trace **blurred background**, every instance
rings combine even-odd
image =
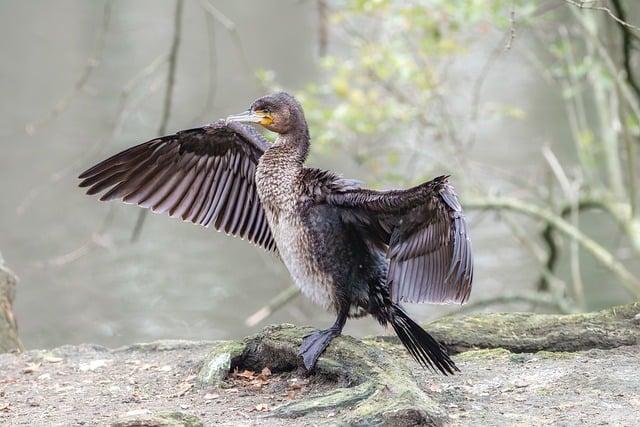
[[[476,261],[474,289],[468,306],[409,306],[409,310],[421,321],[479,310],[566,312],[593,310],[637,299],[640,294],[640,219],[637,200],[640,99],[640,4],[634,0],[458,1],[277,0],[257,2],[210,0],[83,1],[7,0],[0,2],[0,249],[5,262],[20,278],[15,306],[21,338],[28,349],[89,341],[110,346],[162,338],[214,339],[244,336],[273,321],[327,327],[333,316],[290,291],[291,281],[280,261],[243,241],[159,215],[140,216],[141,210],[131,206],[100,203],[77,187],[77,174],[107,156],[158,135],[200,125],[246,109],[255,98],[279,88],[292,92],[304,103],[313,138],[310,165],[334,170],[379,189],[409,186],[442,174],[451,174],[470,220]],[[372,319],[349,321],[346,333],[362,335],[383,333]]]

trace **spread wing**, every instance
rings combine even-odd
[[[217,230],[246,239],[268,250],[275,250],[275,244],[262,206],[257,195],[254,177],[258,160],[269,146],[268,142],[253,129],[238,123],[225,124],[222,120],[208,126],[182,131],[172,135],[161,137],[127,149],[97,164],[80,175],[80,187],[88,187],[87,194],[102,194],[100,200],[105,201],[117,199],[175,217],[207,227],[211,225]]]
[[[413,188],[397,191],[380,191],[356,189],[333,192],[326,197],[325,202],[343,208],[342,220],[356,225],[365,230],[365,236],[379,245],[386,245],[389,268],[387,280],[394,301],[445,303],[450,302],[464,303],[469,297],[473,276],[473,260],[468,226],[461,207],[453,188],[447,181],[447,177],[443,176]]]

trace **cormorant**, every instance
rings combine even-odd
[[[310,371],[332,339],[340,334],[348,318],[370,315],[384,326],[390,324],[409,353],[422,365],[449,374],[458,369],[447,354],[446,349],[409,317],[399,304],[403,301],[417,303],[464,303],[468,298],[472,285],[473,265],[468,227],[455,192],[445,175],[406,190],[377,191],[362,188],[358,181],[345,179],[332,172],[303,166],[309,152],[310,138],[302,107],[292,95],[282,92],[265,96],[255,101],[247,112],[201,127],[154,139],[123,151],[97,164],[80,175],[80,187],[88,187],[88,194],[102,193],[101,201],[117,199],[175,217],[243,238],[278,255],[303,293],[317,303],[336,311],[337,319],[330,328],[316,331],[304,338],[300,350],[305,367]],[[256,123],[279,135],[272,145],[252,127],[243,123]]]

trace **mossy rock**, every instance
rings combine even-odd
[[[270,413],[268,417],[296,418],[312,412],[332,410],[344,413],[342,421],[351,425],[393,424],[442,425],[447,421],[446,411],[420,389],[407,365],[389,352],[380,349],[380,345],[373,341],[363,342],[347,336],[340,336],[334,340],[319,360],[313,374],[336,383],[336,388],[331,391],[280,406]],[[304,369],[298,354],[298,350],[304,336],[311,332],[311,328],[298,328],[291,325],[269,326],[259,333],[240,342],[227,342],[216,346],[206,359],[198,377],[210,377],[208,373],[213,365],[222,369],[227,366],[222,361],[230,361],[228,372],[234,369],[259,371],[266,366],[273,372],[300,370]],[[221,385],[221,381],[211,381],[211,385]]]

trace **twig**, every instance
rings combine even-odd
[[[640,100],[640,86],[635,79],[635,76],[632,70],[631,57],[632,42],[631,37],[639,38],[637,34],[632,33],[628,26],[619,25],[622,39],[623,64],[626,74],[626,78],[635,93],[637,98]],[[621,20],[626,21],[626,14],[620,0],[611,0],[614,10]]]
[[[68,252],[62,255],[57,256],[50,259],[45,262],[44,266],[52,266],[59,267],[75,261],[86,255],[97,247],[108,247],[109,245],[108,241],[103,235],[114,220],[116,211],[114,205],[111,205],[101,225],[85,242],[75,249]]]
[[[626,149],[629,190],[629,198],[631,209],[631,215],[634,219],[638,214],[638,203],[636,191],[636,161],[635,157],[636,153],[635,146],[632,142],[626,126],[622,123],[622,131]],[[636,80],[631,66],[632,56],[632,42],[631,37],[634,36],[639,39],[638,35],[631,32],[629,28],[619,24],[622,40],[622,59],[627,81],[634,92],[640,103],[640,86]],[[626,14],[620,0],[611,0],[614,9],[616,13],[622,20],[626,20]],[[623,117],[625,109],[620,108],[620,116]]]
[[[328,34],[329,27],[328,20],[328,8],[327,0],[317,0],[318,26],[318,53],[321,58],[327,55],[328,39],[329,39]]]
[[[252,327],[258,324],[270,316],[295,298],[300,294],[300,289],[295,286],[290,286],[273,298],[264,306],[251,315],[245,320],[245,324],[250,327]]]
[[[195,122],[202,122],[213,106],[216,95],[217,85],[217,58],[216,41],[215,39],[216,35],[212,14],[206,14],[206,22],[208,37],[209,52],[208,53],[208,67],[207,90],[207,94],[205,99],[205,103]]]
[[[253,75],[253,67],[251,66],[244,48],[235,23],[217,8],[208,0],[200,0],[200,3],[203,9],[209,14],[225,28],[231,37],[240,55],[243,64],[248,74]]]
[[[501,219],[510,229],[514,238],[526,249],[530,252],[538,263],[541,271],[541,274],[548,284],[553,284],[553,286],[547,286],[544,290],[538,289],[541,293],[549,293],[556,294],[561,296],[566,290],[566,286],[564,282],[548,269],[545,263],[545,251],[534,242],[532,237],[528,235],[526,231],[515,221],[506,215],[499,214]]]
[[[63,168],[51,173],[47,181],[29,190],[26,195],[21,201],[16,208],[16,215],[22,215],[34,200],[44,191],[71,173],[75,173],[80,166],[86,163],[86,161],[104,150],[108,145],[114,141],[116,137],[120,132],[131,112],[144,98],[155,91],[157,85],[153,82],[149,87],[146,93],[142,94],[132,101],[128,102],[130,96],[133,91],[134,86],[126,85],[121,94],[120,104],[111,133],[107,138],[102,138],[96,141],[93,145],[89,147],[74,161]],[[134,78],[129,83],[133,83]]]
[[[577,185],[572,184],[554,153],[548,146],[542,148],[543,156],[549,165],[564,192],[566,200],[570,200],[572,225],[579,230],[579,215],[578,202],[580,198]],[[579,253],[579,246],[577,241],[574,237],[571,241],[571,257],[570,261],[573,281],[575,298],[581,308],[584,308],[584,287],[580,272]]]
[[[182,19],[182,15],[184,0],[176,0],[174,19],[174,33],[168,60],[168,69],[163,110],[158,132],[159,137],[166,133],[171,111],[173,96],[173,91],[175,84],[175,77],[177,65],[177,58],[180,42]],[[136,242],[141,234],[148,211],[146,210],[140,210],[138,217],[130,238],[130,242]]]
[[[573,11],[578,21],[584,31],[591,39],[598,52],[603,59],[606,66],[618,85],[619,85],[624,98],[632,109],[634,113],[637,117],[640,117],[640,99],[636,99],[631,91],[630,92],[629,86],[618,71],[615,64],[608,51],[596,34],[584,23],[577,11]]]
[[[97,37],[95,48],[90,57],[87,59],[86,64],[80,76],[69,93],[59,100],[47,114],[39,120],[25,124],[25,129],[28,134],[32,135],[36,133],[38,129],[48,124],[66,110],[71,104],[74,99],[85,89],[90,77],[101,61],[105,46],[106,37],[110,24],[112,12],[112,0],[105,0],[101,30]]]
[[[514,40],[516,35],[516,31],[515,8],[515,1],[512,1],[510,14],[509,17],[509,36],[503,50],[507,51],[511,49]]]
[[[582,9],[588,9],[600,11],[604,12],[622,26],[636,31],[640,31],[640,27],[635,26],[627,22],[619,17],[611,11],[608,7],[600,6],[596,1],[582,0],[563,0],[564,2]]]

